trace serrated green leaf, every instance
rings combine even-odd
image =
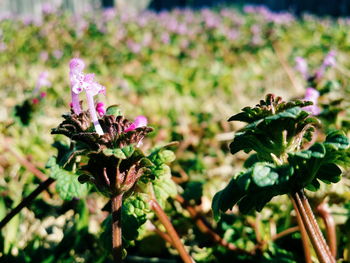
[[[338,131],[333,131],[327,135],[325,143],[327,146],[331,146],[335,148],[333,149],[339,149],[343,150],[349,148],[350,143],[349,139],[340,132]]]
[[[68,171],[61,169],[60,168],[61,172],[57,173],[56,182],[56,189],[58,193],[63,200],[71,200],[75,197],[77,198],[81,198],[85,196],[87,194],[88,190],[88,185],[86,184],[81,184],[78,180],[78,176]]]
[[[122,148],[109,149],[109,148],[103,150],[103,153],[108,156],[112,156],[113,155],[117,158],[122,159],[126,159],[130,157],[134,153],[135,149],[136,148],[132,145],[129,145]]]
[[[253,178],[254,183],[260,187],[272,186],[273,185],[277,182],[279,175],[271,169],[271,167],[263,163],[257,163],[254,167],[252,175],[252,180]]]
[[[152,171],[156,178],[169,179],[171,178],[171,170],[169,166],[165,164],[163,164],[157,167],[152,169]]]
[[[158,158],[161,163],[169,163],[173,162],[176,158],[176,157],[173,151],[169,150],[162,150],[164,151],[160,151],[158,155]]]

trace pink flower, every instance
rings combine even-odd
[[[35,105],[39,103],[39,99],[37,98],[33,98],[32,101],[33,104]]]
[[[69,62],[70,70],[71,93],[72,97],[72,106],[74,113],[79,114],[81,113],[81,107],[80,109],[79,99],[78,95],[85,90],[89,109],[92,120],[96,131],[99,135],[103,135],[103,131],[99,123],[94,104],[93,97],[99,93],[105,94],[105,87],[94,81],[94,74],[88,74],[84,75],[83,70],[85,66],[84,62],[78,58],[74,58]]]
[[[81,59],[77,58],[74,58],[70,61],[69,65],[71,72],[82,72],[84,70],[85,66],[85,64]]]
[[[51,86],[51,82],[47,79],[48,77],[48,72],[44,71],[40,73],[36,84],[36,90],[38,90],[42,87],[46,87]]]
[[[309,101],[313,102],[313,105],[311,105],[301,108],[304,110],[308,112],[313,115],[319,115],[321,111],[321,110],[317,105],[318,100],[319,96],[320,96],[318,91],[315,89],[310,87],[306,89],[305,96],[303,99],[305,101]]]
[[[307,63],[305,59],[301,57],[296,57],[295,60],[296,64],[295,69],[300,72],[305,79],[309,78],[308,77],[308,67]]]
[[[137,129],[137,128],[147,126],[147,124],[148,122],[146,117],[141,115],[142,116],[137,116],[134,121],[124,132],[127,132]]]
[[[336,64],[335,55],[336,57],[336,52],[333,50],[331,50],[326,56],[324,59],[323,63],[324,67],[334,67]]]
[[[103,102],[98,102],[96,105],[96,110],[99,116],[102,117],[104,114],[105,116],[106,110],[105,106]]]

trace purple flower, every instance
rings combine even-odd
[[[40,59],[44,62],[46,62],[48,60],[49,56],[48,52],[44,51],[42,51],[39,56],[40,56]]]
[[[103,10],[103,17],[104,21],[109,21],[115,18],[116,16],[116,10],[113,8],[107,8]]]
[[[57,11],[55,6],[53,4],[49,3],[44,3],[42,6],[42,10],[43,14],[51,14]]]
[[[131,52],[135,54],[139,53],[141,51],[142,47],[140,44],[135,42],[131,40],[128,40],[127,43],[127,45]]]
[[[48,77],[48,72],[44,71],[40,73],[38,79],[36,83],[36,86],[34,90],[34,93],[37,93],[38,92],[40,88],[45,87],[51,86],[51,82],[47,79]]]
[[[246,13],[255,13],[256,11],[255,6],[251,5],[246,5],[243,7],[243,11]]]
[[[323,64],[323,66],[327,68],[330,67],[334,67],[336,64],[335,55],[336,57],[336,52],[333,50],[331,50],[326,56],[324,59]]]
[[[63,56],[63,52],[60,50],[54,50],[53,52],[53,56],[57,59],[59,59]]]
[[[302,74],[302,75],[306,80],[308,77],[308,66],[307,62],[304,58],[300,57],[296,57],[295,60],[296,64],[295,69]]]
[[[73,110],[75,114],[80,114],[81,112],[78,95],[85,90],[86,94],[87,101],[91,118],[95,127],[96,132],[100,135],[103,135],[103,131],[99,123],[95,109],[93,97],[99,93],[105,94],[105,87],[94,81],[94,74],[88,74],[84,75],[83,70],[85,66],[84,62],[79,58],[75,58],[70,61],[69,67],[70,65],[70,80],[71,84],[72,106]]]
[[[336,61],[335,58],[336,52],[333,50],[331,50],[325,57],[322,64],[318,70],[316,71],[315,76],[316,74],[316,79],[319,80],[323,77],[327,69],[335,66],[336,65]]]
[[[137,116],[134,121],[124,132],[127,132],[132,131],[140,127],[148,126],[147,125],[148,121],[146,117],[141,115],[139,116]]]
[[[313,102],[313,105],[311,105],[301,108],[304,110],[308,112],[313,115],[317,115],[320,114],[321,110],[317,105],[318,99],[320,95],[318,91],[315,89],[310,87],[306,89],[305,96],[303,99],[305,101],[309,101]]]
[[[170,37],[168,33],[167,32],[163,32],[161,36],[161,39],[164,44],[169,44],[170,40]]]
[[[106,111],[105,104],[102,102],[98,102],[96,105],[96,110],[99,116],[102,117],[104,114],[105,116]]]

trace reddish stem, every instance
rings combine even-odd
[[[327,203],[323,202],[317,206],[317,211],[321,217],[324,222],[326,229],[328,244],[330,248],[331,253],[335,258],[337,254],[337,246],[336,229],[336,225],[334,219],[331,214],[328,206]]]
[[[186,202],[182,196],[178,195],[175,198],[176,202],[177,201],[188,211],[190,215],[201,232],[210,235],[213,240],[213,241],[230,250],[235,251],[236,251],[247,254],[254,254],[254,250],[253,252],[243,250],[238,248],[233,244],[229,243],[223,239],[215,232],[213,228],[210,224],[195,208],[191,206]]]
[[[45,174],[35,167],[31,162],[26,159],[22,157],[15,151],[9,147],[5,145],[5,147],[4,148],[12,154],[22,166],[23,166],[29,171],[42,181],[45,181],[47,178]]]
[[[301,235],[302,243],[304,251],[305,261],[307,263],[312,263],[311,256],[310,248],[309,245],[307,232],[303,223],[301,213],[300,215],[299,209],[294,199],[292,198],[291,198],[294,209],[295,209],[297,222],[299,227]]]
[[[177,250],[178,251],[180,256],[185,263],[192,263],[194,262],[185,249],[185,248],[180,239],[177,233],[169,219],[161,207],[155,199],[151,199],[150,201],[151,209],[154,211],[158,218],[164,226],[168,234],[171,239],[174,246]]]
[[[51,184],[56,180],[52,178],[48,178],[43,182],[30,194],[21,201],[15,208],[10,211],[7,215],[0,223],[0,229],[1,229],[17,214],[25,207],[29,205],[37,196],[51,185]]]
[[[170,239],[169,235],[160,230],[157,226],[154,225],[155,228],[154,229],[155,232],[165,241],[169,243],[173,246],[174,246],[174,245],[171,238]]]
[[[122,228],[121,223],[122,207],[122,203],[123,194],[118,195],[111,198],[112,208],[112,249],[114,260],[115,263],[121,263],[122,261],[123,248],[122,247]]]
[[[293,233],[297,231],[299,231],[299,226],[294,226],[296,227],[291,227],[285,230],[284,230],[277,234],[273,235],[271,239],[274,241],[281,238],[285,236]],[[305,228],[304,229],[305,231]]]
[[[302,191],[300,191],[292,195],[302,219],[303,223],[305,227],[312,244],[321,263],[335,263],[335,259],[332,256],[328,247],[319,228],[306,197]]]

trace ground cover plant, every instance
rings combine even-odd
[[[288,13],[274,13],[263,7],[247,6],[242,9],[228,8],[193,10],[178,10],[156,13],[148,11],[138,14],[106,10],[100,13],[73,15],[54,8],[43,10],[43,18],[3,16],[0,23],[0,79],[2,103],[0,111],[1,146],[0,157],[0,218],[1,222],[0,257],[6,262],[198,262],[349,262],[349,192],[348,161],[349,147],[348,132],[349,54],[348,19],[317,18],[307,15],[297,18]]]

